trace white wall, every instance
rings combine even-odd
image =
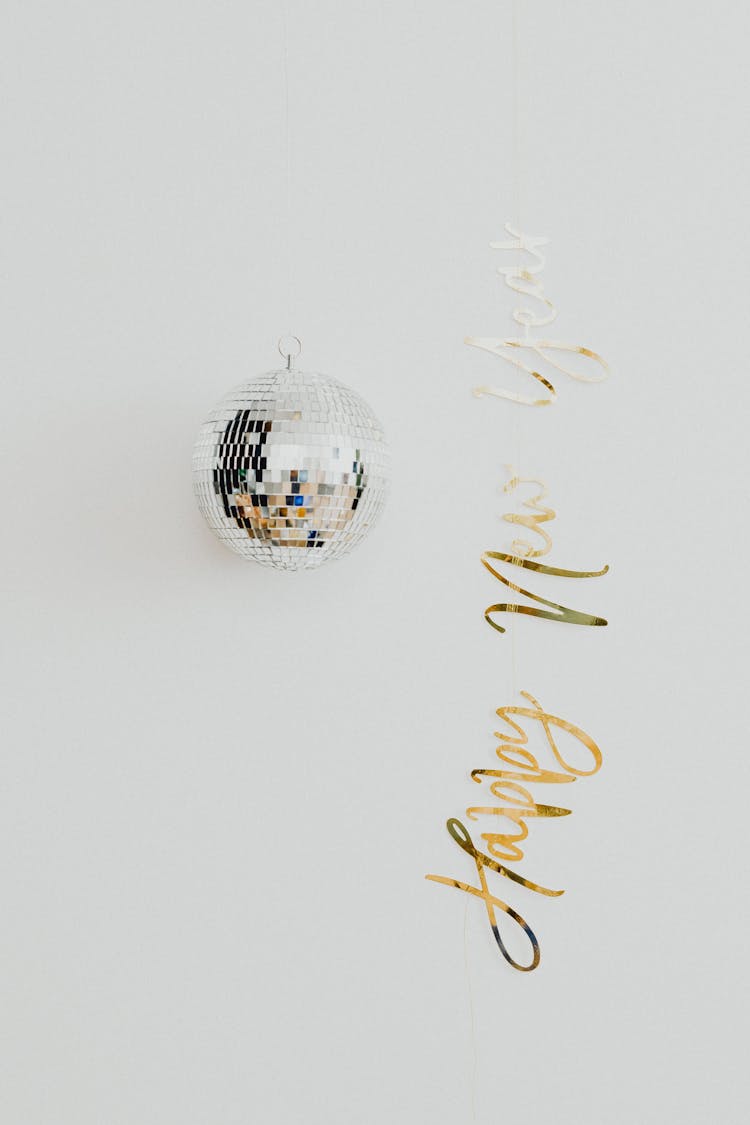
[[[741,4],[534,2],[522,6],[521,69],[525,225],[551,238],[546,287],[559,306],[558,337],[598,348],[616,371],[599,389],[564,382],[553,410],[526,412],[469,393],[500,366],[461,345],[463,335],[507,332],[509,302],[495,281],[489,243],[512,215],[511,14],[505,3],[289,1],[296,315],[307,364],[352,383],[384,418],[394,448],[394,488],[385,520],[358,553],[315,574],[272,574],[233,557],[205,531],[190,491],[191,442],[204,413],[231,384],[271,366],[287,319],[281,5],[274,2],[13,3],[4,4],[3,400],[6,731],[1,782],[2,1118],[13,1125],[496,1122],[656,1125],[745,1120],[747,767],[745,557],[748,382],[743,344],[748,253],[747,16]],[[468,770],[490,763],[494,708],[512,699],[512,645],[481,620],[496,587],[477,561],[481,549],[507,543],[498,486],[517,451],[522,470],[546,476],[558,514],[552,563],[613,569],[570,602],[611,618],[608,631],[517,621],[515,683],[594,734],[606,754],[601,774],[575,787],[572,818],[531,825],[529,873],[568,892],[557,902],[515,898],[540,935],[540,971],[516,975],[499,958],[480,903],[422,880],[427,871],[470,878],[469,865],[443,828],[475,798]]]

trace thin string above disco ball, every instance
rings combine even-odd
[[[302,348],[297,337],[279,341],[279,349],[287,361],[285,366],[239,384],[218,403],[200,428],[193,455],[193,482],[198,506],[212,531],[224,544],[244,558],[283,570],[311,569],[348,553],[364,538],[380,517],[388,491],[390,458],[383,427],[366,402],[348,386],[326,375],[296,370],[294,363]]]

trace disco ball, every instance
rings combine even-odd
[[[366,403],[347,386],[327,376],[294,369],[289,355],[288,366],[244,382],[226,395],[201,426],[193,454],[193,482],[198,505],[210,528],[223,543],[245,558],[285,570],[312,568],[346,554],[361,541],[380,516],[386,497],[389,473],[389,454],[382,427]]]

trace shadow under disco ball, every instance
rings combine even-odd
[[[348,553],[362,540],[379,517],[385,502],[389,476],[389,455],[381,424],[361,397],[345,385],[327,376],[294,370],[290,351],[287,366],[244,382],[227,394],[200,428],[193,455],[193,483],[198,505],[210,528],[223,543],[242,556],[276,568],[291,570],[315,567]]]

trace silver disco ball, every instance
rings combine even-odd
[[[287,366],[238,385],[213,409],[199,431],[193,455],[193,482],[198,505],[210,528],[225,545],[244,557],[266,565],[289,570],[311,568],[346,554],[363,539],[383,511],[389,476],[389,454],[381,425],[365,402],[347,386],[327,376],[294,370],[290,353]]]

